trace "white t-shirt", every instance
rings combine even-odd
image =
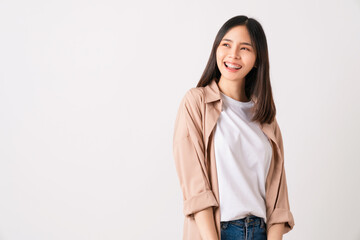
[[[217,122],[214,135],[214,145],[218,179],[219,191],[220,211],[221,221],[228,221],[243,218],[251,214],[262,218],[266,221],[265,188],[265,183],[272,155],[272,150],[271,141],[262,131],[258,123],[251,122],[251,114],[250,109],[254,103],[253,101],[245,102],[238,101],[220,92],[223,103],[223,109]]]

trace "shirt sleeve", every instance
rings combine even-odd
[[[193,217],[193,214],[212,206],[219,206],[213,192],[210,187],[209,177],[206,169],[205,158],[205,149],[203,140],[202,121],[202,117],[200,109],[201,103],[201,97],[190,89],[186,93],[181,101],[176,118],[173,139],[173,153],[177,174],[179,179],[183,197],[183,211],[184,215]]]
[[[273,224],[280,223],[284,223],[285,225],[284,234],[288,232],[293,229],[294,225],[295,225],[293,216],[290,207],[289,201],[287,184],[285,168],[284,161],[282,161],[282,170],[279,189],[278,192],[278,199],[276,203],[275,208],[268,221],[267,226],[269,229]],[[281,131],[275,117],[275,135],[278,141],[282,159],[284,159],[284,154],[283,141]]]

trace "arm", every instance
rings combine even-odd
[[[280,181],[280,185],[278,191],[278,196],[274,211],[269,218],[267,222],[268,228],[268,234],[277,235],[279,235],[275,233],[281,232],[282,235],[288,232],[293,229],[294,225],[295,225],[293,216],[290,210],[290,206],[289,202],[287,184],[285,168],[284,161],[284,154],[283,141],[281,131],[275,117],[275,136],[280,149],[281,158],[283,159],[282,166],[282,171]],[[280,225],[283,227],[281,229]]]
[[[176,169],[183,195],[183,212],[186,217],[194,217],[195,221],[199,228],[200,233],[203,239],[214,239],[214,232],[216,235],[216,230],[214,220],[212,206],[219,206],[214,194],[210,186],[210,182],[205,163],[205,147],[203,142],[201,107],[201,96],[194,91],[189,90],[182,99],[176,118],[173,140],[173,151]]]
[[[218,240],[217,230],[216,229],[214,219],[213,209],[214,208],[210,207],[206,209],[201,211],[194,214],[195,220],[199,229],[202,239],[211,240]]]
[[[284,230],[284,226],[285,227],[283,223],[278,223],[280,224],[275,224],[271,226],[267,235],[267,239],[270,240],[282,240]]]

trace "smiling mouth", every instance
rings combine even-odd
[[[238,70],[242,68],[242,66],[240,65],[235,65],[230,63],[224,62],[225,67],[230,70]]]

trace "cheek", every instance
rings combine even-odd
[[[220,50],[217,51],[217,57],[218,55],[220,59],[221,58],[224,56],[224,51]]]
[[[253,53],[245,53],[247,54],[243,54],[242,58],[245,60],[246,58],[246,60],[249,64],[251,63],[255,63],[256,57]]]
[[[216,61],[218,65],[219,68],[219,64],[221,61],[221,56],[218,50],[216,53]]]
[[[221,66],[221,62],[218,58],[216,61],[217,68],[218,67],[220,70]]]
[[[219,65],[221,63],[224,57],[224,53],[221,51],[217,51],[216,54],[216,59]]]
[[[256,54],[252,53],[251,54],[250,58],[255,62],[256,58]]]

